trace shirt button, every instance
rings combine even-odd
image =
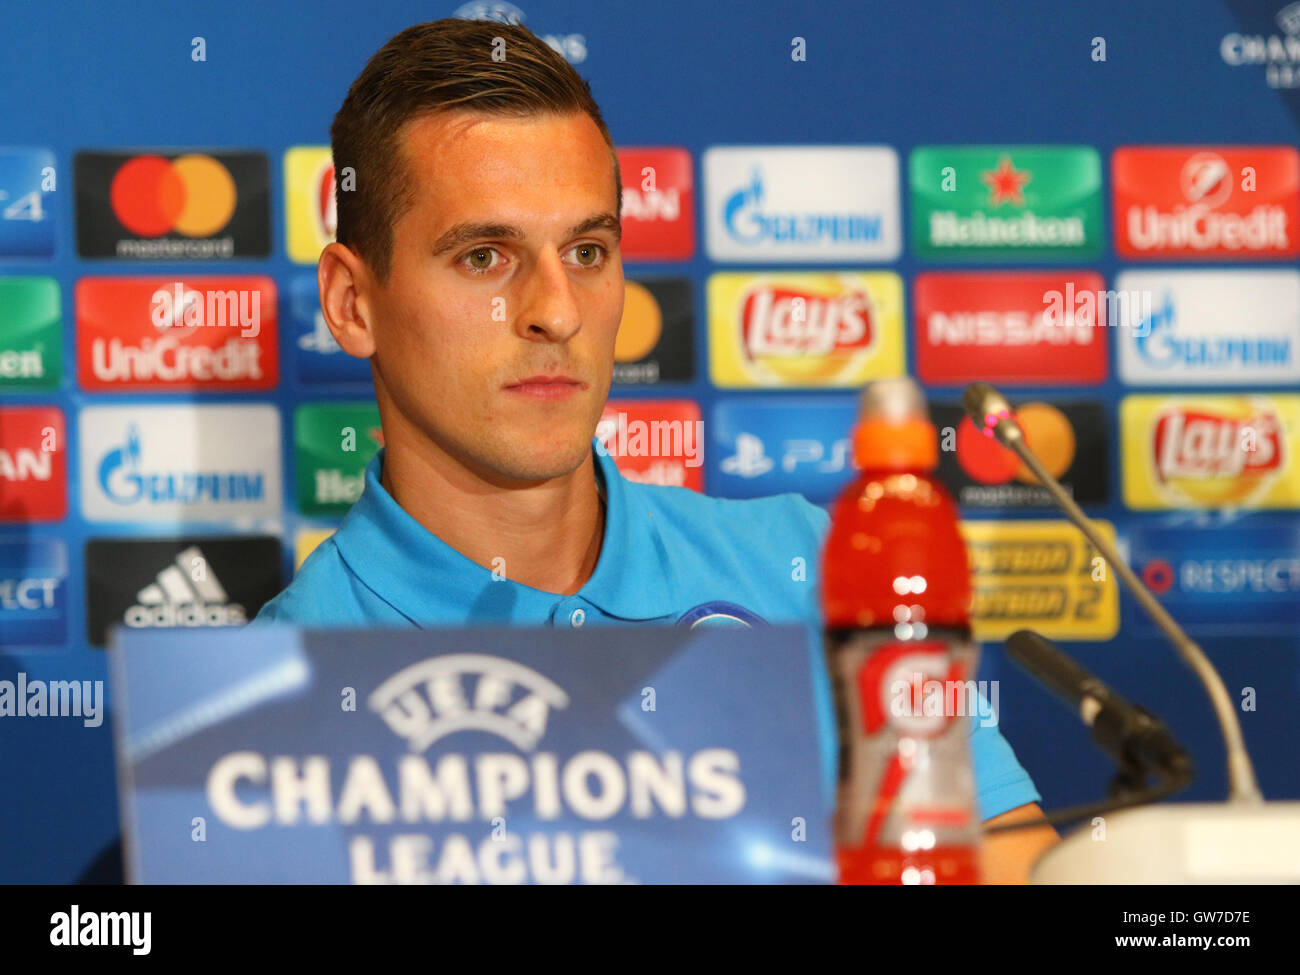
[[[581,627],[585,620],[585,611],[581,608],[576,608],[570,615],[570,622],[573,627]]]

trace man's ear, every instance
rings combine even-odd
[[[371,278],[362,259],[343,244],[332,242],[325,247],[318,261],[318,288],[322,312],[332,335],[341,348],[351,356],[368,359],[374,354],[376,346],[370,303],[367,292]]]

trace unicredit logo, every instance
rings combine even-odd
[[[81,278],[76,287],[78,365],[83,385],[88,389],[103,390],[137,387],[272,389],[278,380],[276,297],[274,281],[262,276],[204,276],[180,280],[146,277]]]
[[[170,161],[160,156],[137,156],[124,163],[111,180],[110,199],[113,213],[125,228],[140,237],[157,237],[174,232],[187,237],[206,237],[216,234],[226,227],[234,213],[237,200],[235,181],[225,166],[211,156],[197,154],[183,156]]]
[[[1128,230],[1134,246],[1143,250],[1170,248],[1184,248],[1195,251],[1208,251],[1220,248],[1236,251],[1284,250],[1289,246],[1287,214],[1281,207],[1261,205],[1244,214],[1214,212],[1202,203],[1186,207],[1175,207],[1172,213],[1162,214],[1154,206],[1129,210]]]
[[[96,379],[104,383],[157,381],[162,382],[209,381],[230,382],[262,379],[263,374],[259,363],[261,348],[232,337],[219,347],[193,346],[184,345],[178,336],[166,336],[155,340],[146,338],[135,346],[130,346],[115,338],[108,341],[95,340],[92,346],[93,369]]]
[[[1195,150],[1175,147],[1127,147],[1117,150],[1113,161],[1117,249],[1122,256],[1149,257],[1184,255],[1202,257],[1294,256],[1300,248],[1298,193],[1300,189],[1300,158],[1293,147],[1265,146],[1257,147],[1218,147]]]
[[[1199,153],[1190,158],[1183,167],[1180,180],[1182,190],[1189,203],[1198,204],[1213,208],[1219,206],[1226,201],[1232,191],[1231,169],[1220,155],[1213,153]]]

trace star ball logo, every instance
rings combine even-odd
[[[1231,32],[1224,35],[1219,44],[1219,53],[1224,64],[1230,67],[1264,68],[1265,81],[1271,89],[1290,90],[1300,88],[1300,2],[1292,2],[1278,9],[1270,25],[1266,20],[1259,24],[1263,32]],[[1271,30],[1274,24],[1282,33]]]
[[[269,168],[265,154],[249,152],[82,152],[74,156],[78,249],[81,257],[159,260],[205,260],[269,256]]]

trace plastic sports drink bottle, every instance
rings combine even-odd
[[[822,592],[828,664],[835,692],[841,749],[835,836],[840,883],[978,883],[981,833],[968,740],[970,715],[979,713],[974,678],[979,654],[968,625],[971,596],[968,558],[951,496],[931,474],[938,461],[937,435],[918,385],[906,378],[877,381],[863,391],[853,453],[861,472],[836,501],[822,559]]]

